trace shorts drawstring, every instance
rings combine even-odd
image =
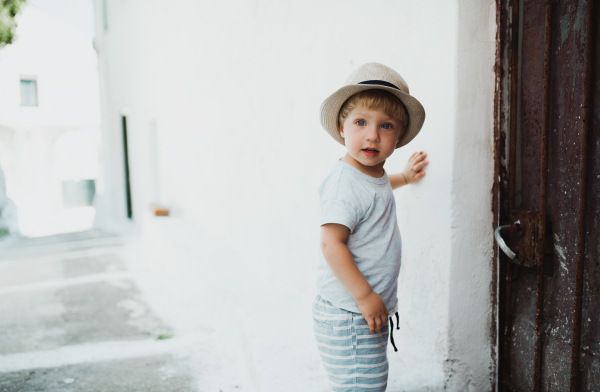
[[[395,344],[393,336],[393,332],[394,326],[393,322],[392,317],[389,317],[390,325],[390,341],[396,353],[398,350]],[[399,324],[399,316],[397,311],[395,314],[397,322],[397,324],[396,326],[398,331],[400,329]]]

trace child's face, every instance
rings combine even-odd
[[[349,162],[362,171],[370,175],[381,173],[385,161],[394,151],[397,143],[403,131],[399,122],[382,111],[375,109],[368,109],[359,105],[351,111],[340,128],[340,134],[345,140],[345,145],[350,156],[355,162]]]

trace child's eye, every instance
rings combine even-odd
[[[391,124],[387,123],[385,124],[384,124],[381,126],[385,129],[389,129],[391,128]]]
[[[357,125],[361,126],[365,126],[366,124],[367,123],[363,120],[358,120],[357,123]]]

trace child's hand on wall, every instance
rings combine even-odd
[[[423,152],[416,152],[411,155],[408,161],[406,166],[402,173],[404,176],[406,181],[410,184],[416,183],[420,181],[425,175],[424,167],[430,162],[426,160],[427,154]]]
[[[405,168],[402,172],[388,175],[392,189],[396,189],[402,186],[419,182],[425,175],[424,167],[430,162],[426,160],[427,154],[423,152],[416,152],[411,155],[408,161]]]

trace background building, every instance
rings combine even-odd
[[[17,206],[21,232],[29,237],[91,229],[95,213],[93,202],[94,194],[102,191],[99,160],[100,144],[100,121],[97,60],[90,35],[31,6],[25,6],[17,18],[18,26],[14,43],[0,49],[0,158],[0,168],[5,171],[7,193]]]

